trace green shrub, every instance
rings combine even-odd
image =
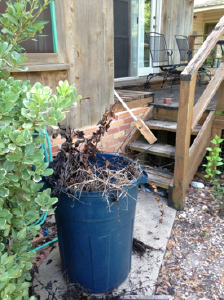
[[[18,0],[9,2],[7,10],[0,19],[1,26],[0,41],[0,300],[16,300],[29,299],[28,291],[30,276],[29,271],[32,267],[31,261],[36,253],[28,251],[32,250],[30,242],[40,228],[35,222],[40,218],[43,213],[49,211],[50,206],[58,200],[50,197],[50,189],[40,191],[43,185],[40,181],[42,175],[49,176],[52,172],[44,161],[44,154],[39,145],[45,140],[44,131],[44,126],[55,126],[65,118],[65,113],[70,107],[75,106],[79,98],[75,99],[76,91],[73,86],[69,86],[68,82],[60,82],[55,96],[49,88],[36,83],[32,88],[29,81],[25,82],[8,77],[10,70],[17,67],[26,60],[18,43],[34,36],[36,32],[41,32],[45,23],[36,21],[37,17],[50,1],[46,0],[42,1],[43,5],[39,5],[40,0]],[[36,299],[32,295],[31,299]],[[25,69],[23,66],[18,68]]]
[[[214,139],[210,142],[215,146],[212,148],[210,147],[206,150],[211,154],[208,156],[206,156],[207,162],[208,160],[207,164],[202,165],[206,167],[205,171],[206,173],[205,177],[209,179],[213,186],[212,192],[216,198],[220,201],[224,202],[224,187],[219,184],[219,180],[218,176],[221,175],[221,171],[218,170],[218,167],[224,164],[223,160],[220,156],[221,149],[218,145],[224,141],[224,140],[220,138],[220,137],[216,135]]]

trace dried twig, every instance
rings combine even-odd
[[[109,161],[103,156],[96,156],[99,151],[97,147],[102,136],[107,132],[114,117],[114,105],[112,105],[110,109],[106,111],[101,121],[96,125],[99,125],[98,129],[90,137],[86,137],[83,131],[72,131],[70,127],[66,128],[59,127],[61,130],[61,136],[65,138],[65,141],[62,145],[61,149],[50,165],[53,170],[53,175],[49,177],[49,180],[55,184],[59,189],[69,189],[75,191],[79,191],[79,196],[82,191],[97,191],[102,192],[109,204],[108,195],[112,193],[116,193],[115,202],[119,197],[127,195],[127,189],[139,174],[139,166],[135,163],[125,157],[115,157]],[[78,197],[73,192],[73,197]],[[73,137],[77,139],[73,143]]]

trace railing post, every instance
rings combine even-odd
[[[219,87],[218,92],[217,104],[216,105],[215,117],[212,128],[212,134],[211,139],[213,139],[217,134],[220,138],[222,134],[222,130],[224,130],[224,82],[223,80]],[[224,61],[224,59],[221,60]]]
[[[173,187],[172,198],[174,205],[177,210],[181,210],[184,208],[185,200],[185,195],[187,187],[187,177],[189,157],[189,152],[191,132],[192,119],[193,113],[194,99],[195,89],[197,74],[194,74],[189,81],[181,75],[180,92],[179,106],[177,123],[176,144],[175,163],[174,176]]]
[[[194,53],[193,51],[194,51],[195,37],[196,36],[190,35],[189,40],[189,46],[192,51],[193,56],[192,54],[193,57]]]
[[[224,111],[224,82],[223,80],[219,87],[218,92],[218,97],[216,107],[216,111]],[[224,55],[222,58],[222,62],[224,62]],[[224,119],[224,116],[223,117]]]

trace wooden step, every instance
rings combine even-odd
[[[173,173],[166,171],[161,170],[152,168],[153,167],[143,165],[142,168],[143,169],[147,172],[149,180],[149,181],[158,186],[165,189],[168,189],[171,184],[171,183],[173,179]]]
[[[150,103],[152,103],[154,99],[154,93],[150,92],[141,91],[123,90],[117,90],[117,91],[119,95],[126,103],[129,108],[132,109],[140,107],[148,107]],[[125,109],[121,103],[120,103],[116,97],[114,97],[114,100],[116,104],[114,110],[116,112],[120,112],[125,110]]]
[[[153,119],[156,120],[164,121],[177,122],[178,108],[179,108],[177,103],[169,105],[162,104],[152,103],[149,105],[152,105],[154,107],[153,114]],[[198,124],[203,125],[204,121],[205,121],[209,113],[209,110],[205,110],[201,118],[198,122]]]
[[[153,107],[154,105],[153,115],[153,119],[158,120],[174,122],[177,122],[178,108],[178,106],[176,105],[164,105],[152,103]]]
[[[141,152],[148,153],[155,155],[172,158],[175,158],[175,147],[170,145],[157,143],[151,145],[144,141],[138,140],[128,144],[132,151],[133,150]]]
[[[166,121],[156,120],[150,120],[144,123],[151,129],[158,130],[164,130],[174,132],[176,132],[177,128],[177,123],[175,122]],[[198,124],[192,132],[192,135],[197,135],[197,134],[201,128],[200,124],[199,126]]]

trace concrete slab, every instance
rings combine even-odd
[[[125,289],[127,292],[130,291],[136,290],[139,295],[153,295],[155,289],[155,285],[166,249],[166,245],[171,233],[172,227],[176,212],[175,210],[167,206],[167,199],[160,197],[161,200],[159,204],[155,199],[155,196],[151,193],[141,191],[139,194],[136,212],[134,231],[134,237],[146,244],[158,250],[147,250],[145,254],[141,257],[135,254],[132,255],[132,269],[127,279],[115,292],[120,292]],[[161,225],[159,221],[161,217],[160,209],[162,209],[164,214]],[[163,204],[163,208],[158,208]]]
[[[170,235],[176,211],[173,209],[167,206],[167,199],[160,197],[161,202],[157,203],[153,194],[146,191],[139,191],[134,230],[134,237],[146,244],[158,250],[153,250],[147,249],[146,253],[141,257],[133,253],[132,258],[132,268],[127,280],[117,289],[113,291],[116,295],[125,289],[127,295],[132,293],[135,290],[138,295],[153,295],[155,289],[155,285],[166,249],[166,245]],[[36,274],[36,278],[34,281],[35,293],[40,296],[40,300],[46,300],[50,296],[54,299],[61,300],[63,299],[62,295],[66,292],[67,287],[62,275],[61,270],[59,251],[57,246],[51,253],[46,261],[39,267],[39,274]],[[164,214],[162,220],[162,224],[160,224],[161,215],[159,206],[163,205],[162,209]],[[55,298],[52,297],[53,294]]]

